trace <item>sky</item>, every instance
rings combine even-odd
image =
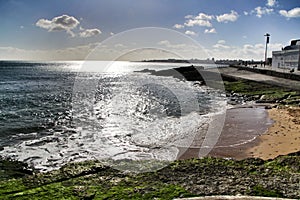
[[[289,45],[291,39],[300,39],[300,0],[294,0],[149,0],[43,0],[0,0],[0,59],[5,60],[84,60],[90,58],[104,60],[118,59],[133,60],[157,58],[177,57],[186,58],[245,59],[263,60],[265,48],[265,33],[271,34],[268,46],[268,57],[272,57],[272,51],[281,50],[282,47]],[[93,51],[95,56],[90,56]]]

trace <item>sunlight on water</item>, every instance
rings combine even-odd
[[[7,121],[3,130],[2,145],[5,149],[0,153],[32,164],[42,170],[48,170],[59,167],[64,164],[71,161],[80,161],[90,159],[129,159],[138,160],[142,159],[173,160],[178,157],[178,147],[189,147],[197,133],[204,139],[207,133],[207,129],[200,129],[206,124],[210,124],[213,115],[224,111],[225,105],[225,98],[222,92],[214,90],[204,86],[196,86],[191,82],[180,81],[171,77],[154,76],[146,73],[133,72],[147,68],[158,69],[171,68],[175,65],[120,62],[91,62],[85,63],[77,62],[42,64],[37,63],[23,71],[11,78],[19,81],[8,85],[9,81],[2,86],[6,91],[7,104],[10,103],[9,109],[2,115]],[[21,115],[18,120],[13,121],[14,117],[8,118],[10,113]],[[2,76],[13,72],[3,70]],[[30,91],[32,96],[23,96]],[[26,108],[26,113],[20,112]],[[16,101],[14,105],[11,99]]]

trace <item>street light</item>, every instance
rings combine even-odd
[[[269,41],[270,34],[268,33],[267,32],[264,36],[266,37],[266,41],[265,52],[265,66],[267,63],[267,48]]]

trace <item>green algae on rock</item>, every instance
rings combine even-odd
[[[63,198],[72,199],[171,199],[181,197],[201,196],[222,194],[233,195],[241,194],[244,195],[257,195],[296,198],[300,198],[299,184],[300,180],[300,161],[299,152],[285,156],[280,156],[272,160],[265,161],[251,158],[240,161],[208,157],[201,159],[180,160],[172,162],[167,166],[159,170],[151,172],[137,173],[119,171],[103,164],[99,161],[87,161],[79,163],[70,163],[58,170],[54,170],[46,173],[38,173],[21,178],[8,180],[0,182],[0,195],[2,199],[61,199]]]

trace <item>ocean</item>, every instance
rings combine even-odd
[[[181,66],[186,64],[128,62],[85,62],[40,62],[0,61],[0,148],[1,156],[8,157],[25,162],[34,166],[38,170],[45,171],[56,169],[69,162],[74,162],[92,159],[108,159],[117,160],[121,159],[138,160],[163,160],[172,161],[178,157],[178,147],[189,147],[197,134],[202,131],[203,143],[207,137],[208,131],[205,125],[211,123],[214,116],[224,113],[226,106],[226,97],[224,92],[201,85],[196,82],[191,82],[177,79],[170,76],[156,76],[141,71],[145,69],[157,70],[170,69]]]

